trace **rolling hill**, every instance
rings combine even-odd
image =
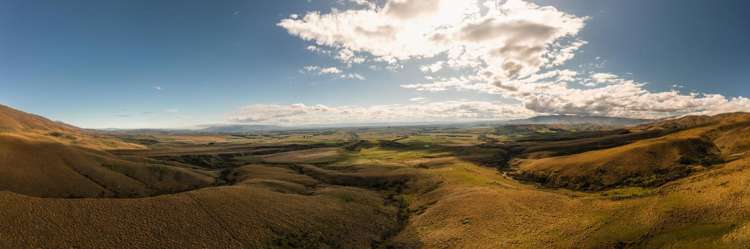
[[[625,145],[599,150],[594,150],[576,154],[535,159],[517,160],[513,175],[521,179],[539,182],[548,186],[587,190],[598,190],[621,186],[638,186],[642,187],[657,186],[712,166],[736,159],[744,155],[750,148],[750,114],[742,113],[733,113],[710,117],[700,116],[692,116],[658,122],[631,128],[635,131],[659,130],[664,136],[639,140]]]
[[[0,189],[33,196],[44,197],[127,197],[146,196],[183,191],[211,185],[214,181],[213,173],[191,169],[145,162],[135,162],[121,159],[105,151],[109,149],[138,149],[144,146],[127,143],[113,137],[89,134],[78,128],[19,111],[0,105],[0,165]]]
[[[745,248],[750,242],[750,154],[750,114],[726,114],[710,117],[687,117],[610,130],[550,131],[538,137],[480,143],[479,135],[495,134],[498,129],[435,129],[429,134],[395,128],[361,129],[356,132],[357,143],[337,137],[288,132],[259,136],[207,135],[146,135],[158,143],[135,146],[102,132],[97,134],[10,109],[11,115],[3,115],[6,129],[0,133],[0,248],[117,248],[126,243],[131,248],[592,248]],[[497,162],[510,159],[512,166],[493,168]],[[67,133],[75,139],[61,139],[52,132]],[[96,141],[123,146],[106,147]],[[478,143],[454,143],[469,140]]]
[[[0,105],[0,134],[13,134],[17,136],[23,136],[30,140],[53,141],[60,143],[100,150],[121,149],[143,149],[144,147],[140,145],[125,142],[110,136],[100,135],[86,132],[80,128],[60,122],[52,121],[46,118],[36,115],[24,112],[2,105]]]

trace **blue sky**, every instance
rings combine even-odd
[[[527,13],[546,11],[544,6],[555,6],[554,21],[582,22],[582,26],[550,25],[556,35],[541,37],[544,55],[555,52],[546,48],[559,42],[566,48],[576,41],[586,42],[573,50],[574,57],[559,65],[535,65],[534,58],[513,58],[516,54],[485,59],[506,65],[508,61],[518,61],[524,67],[519,75],[508,72],[487,76],[498,81],[483,82],[479,79],[454,83],[448,87],[434,87],[441,79],[474,77],[480,73],[476,70],[498,70],[492,67],[473,68],[463,65],[433,73],[422,72],[420,68],[445,59],[446,50],[436,47],[428,52],[420,50],[385,54],[377,44],[362,45],[366,37],[334,29],[334,25],[370,25],[353,21],[336,24],[311,21],[304,16],[316,11],[331,17],[356,10],[391,18],[399,6],[410,12],[409,1],[379,1],[369,5],[352,1],[318,0],[248,1],[139,0],[117,1],[76,0],[0,0],[0,103],[80,126],[93,128],[182,127],[204,124],[232,122],[286,124],[433,121],[454,121],[510,118],[542,114],[581,114],[646,117],[742,110],[748,106],[743,96],[750,96],[750,31],[750,18],[742,11],[750,8],[748,1],[582,1],[532,1],[514,18],[544,25],[543,19],[523,19]],[[494,21],[497,29],[505,27],[501,16],[493,16],[481,9],[475,19],[456,25],[457,31],[486,19]],[[562,70],[578,72],[573,79],[556,78],[545,82],[530,82],[535,75]],[[344,49],[352,50],[366,62],[351,62],[335,57]],[[406,40],[397,26],[391,43],[408,47],[415,40]],[[539,92],[561,86],[566,95]],[[626,96],[607,97],[624,91],[645,91]],[[465,40],[455,39],[450,46],[471,46]],[[663,108],[654,103],[662,101],[680,108]],[[617,99],[617,103],[597,103],[603,99]],[[323,68],[337,68],[336,73],[323,73]],[[382,61],[395,55],[403,57],[387,62]],[[310,45],[327,52],[311,52]],[[691,92],[710,94],[706,96],[690,96]],[[597,82],[596,74],[608,79]],[[286,19],[290,25],[278,25]],[[595,94],[596,99],[582,99]],[[359,20],[353,13],[347,17]],[[393,23],[405,20],[394,18]]]

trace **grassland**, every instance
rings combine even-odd
[[[586,126],[532,126],[455,128],[435,127],[364,128],[225,135],[209,134],[89,134],[74,128],[13,112],[5,115],[0,143],[0,248],[153,248],[747,248],[750,243],[750,142],[750,116],[743,114],[686,118],[633,127],[602,130]],[[107,141],[111,146],[101,146],[99,142],[71,143],[71,138],[50,132],[68,134],[76,140]]]

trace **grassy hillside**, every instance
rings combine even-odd
[[[209,188],[171,195],[136,199],[41,199],[0,192],[0,244],[1,248],[34,247],[66,248],[71,246],[79,248],[108,248],[121,246],[125,240],[131,248],[365,248],[377,247],[389,233],[396,231],[399,226],[397,203],[374,191],[346,185],[346,180],[338,180],[336,186],[327,181],[345,176],[322,173],[318,175],[322,180],[304,175],[285,167],[262,165],[250,165],[236,169],[230,178],[237,182],[231,186]],[[369,177],[355,172],[349,172],[347,176],[365,180]]]
[[[0,106],[0,177],[0,189],[33,196],[77,198],[86,197],[134,197],[179,192],[212,185],[215,177],[213,172],[157,164],[127,161],[107,153],[102,149],[130,149],[143,147],[123,142],[116,138],[91,135],[75,127],[51,121],[41,117]]]
[[[43,197],[123,197],[146,196],[164,193],[178,192],[212,185],[214,181],[213,173],[190,169],[163,165],[139,163],[122,160],[104,152],[38,139],[0,133],[0,189],[28,195]]]
[[[35,115],[16,110],[0,104],[0,131],[7,132],[37,131],[77,132],[78,128],[59,122],[55,122],[40,116]]]
[[[123,134],[123,138],[142,143],[143,148],[110,151],[51,138],[45,131],[46,127],[0,132],[0,191],[0,225],[0,248],[121,248],[126,242],[129,248],[598,248],[746,248],[750,241],[750,139],[750,114],[729,114],[712,117],[688,117],[618,130],[549,130],[547,126],[511,127],[534,136],[499,136],[499,128],[384,128],[326,132],[309,131],[239,135],[173,135]],[[88,134],[79,130],[65,130],[84,139],[120,141],[117,137]]]
[[[731,114],[712,117],[689,117],[650,125],[648,129],[665,129],[674,132],[661,137],[641,140],[625,145],[607,149],[590,151],[571,155],[517,161],[514,174],[519,178],[542,183],[547,186],[587,190],[597,190],[621,186],[633,186],[648,187],[657,186],[723,162],[735,159],[743,155],[750,146],[750,120],[750,116],[742,114]]]
[[[0,134],[10,134],[31,136],[38,140],[49,140],[70,145],[75,145],[88,148],[101,150],[120,149],[142,149],[146,147],[136,144],[128,143],[116,138],[108,136],[98,135],[88,133],[76,127],[60,122],[55,122],[40,116],[16,110],[6,106],[0,105]]]

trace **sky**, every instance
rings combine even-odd
[[[453,122],[512,119],[551,114],[659,118],[679,115],[750,111],[750,61],[750,19],[744,11],[750,9],[749,1],[551,0],[240,0],[211,1],[191,0],[67,0],[0,0],[0,103],[86,128],[180,128],[226,123],[289,125],[426,122]]]

